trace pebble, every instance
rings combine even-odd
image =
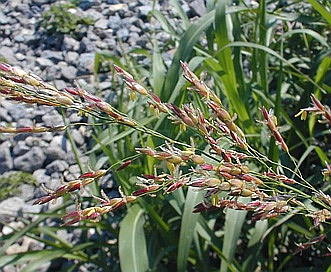
[[[72,66],[65,66],[61,67],[61,72],[62,76],[65,80],[70,81],[74,80],[77,76],[77,71],[78,71],[76,67]]]
[[[51,175],[54,173],[58,173],[61,172],[61,173],[67,169],[68,169],[69,165],[66,161],[58,159],[52,162],[46,166],[46,174]]]
[[[48,183],[50,180],[50,176],[46,174],[47,169],[38,169],[34,171],[32,175],[33,175],[33,176],[36,180],[39,185],[41,184]],[[36,197],[39,197],[39,195],[36,195]]]
[[[43,167],[46,157],[41,147],[37,146],[33,146],[29,151],[22,155],[15,158],[14,159],[14,167],[12,167],[16,170],[18,170],[31,173],[36,170]]]
[[[18,213],[26,204],[24,200],[22,198],[18,197],[11,197],[7,199],[6,199],[1,202],[0,203],[0,219],[7,219],[11,217],[15,217],[14,218],[18,215]]]
[[[10,147],[10,142],[7,141],[0,144],[0,151],[1,149],[0,156],[0,174],[2,174],[13,169],[13,161],[11,156]]]

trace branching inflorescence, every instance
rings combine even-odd
[[[64,216],[64,225],[70,225],[83,220],[97,220],[103,215],[114,211],[124,205],[146,195],[153,196],[160,192],[168,194],[182,187],[191,187],[205,192],[205,199],[194,208],[193,212],[228,208],[233,209],[251,211],[253,221],[271,218],[290,212],[300,212],[313,219],[315,227],[331,219],[331,196],[314,188],[293,170],[288,178],[279,167],[275,170],[276,163],[267,160],[249,145],[243,131],[236,123],[236,114],[231,115],[214,92],[191,71],[186,63],[181,62],[185,79],[193,86],[188,89],[197,93],[208,108],[207,113],[192,104],[177,105],[160,101],[159,97],[136,82],[133,76],[118,66],[114,68],[132,92],[148,98],[148,104],[157,116],[167,114],[174,124],[178,124],[182,131],[189,129],[206,142],[208,148],[202,151],[195,147],[194,140],[184,143],[176,141],[146,127],[119,111],[103,100],[78,86],[60,91],[53,86],[44,82],[38,77],[19,68],[0,63],[0,94],[9,100],[78,110],[78,114],[90,114],[96,117],[110,122],[128,126],[156,137],[164,138],[164,145],[155,148],[149,147],[137,147],[136,152],[140,155],[150,156],[164,165],[160,173],[155,169],[153,173],[137,177],[137,189],[126,195],[121,191],[119,197],[109,199],[105,193],[101,192],[102,198],[94,196],[99,205],[82,209],[77,204],[77,210]],[[81,189],[111,171],[112,165],[109,169],[87,172],[75,179],[66,183],[54,191],[45,188],[47,195],[35,201],[34,205],[43,204]],[[288,154],[289,150],[277,127],[277,120],[272,111],[262,107],[263,122],[267,126],[284,152]],[[299,114],[304,120],[309,112],[322,115],[325,122],[331,123],[330,109],[312,95],[313,106],[301,110]],[[63,130],[65,126],[43,128],[20,128],[0,127],[0,133],[15,133],[52,131]],[[302,202],[308,198],[321,208],[312,210]],[[327,169],[322,172],[326,180],[331,177],[331,166],[326,162]],[[121,170],[129,165],[132,161],[127,159],[117,170]],[[311,189],[310,193],[303,191],[300,185],[307,190]],[[249,201],[241,201],[242,197]]]

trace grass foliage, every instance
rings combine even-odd
[[[24,184],[32,185],[33,186],[37,186],[37,182],[36,180],[31,174],[19,171],[18,172],[12,173],[8,175],[4,175],[0,177],[0,201],[4,200],[10,197],[18,195],[23,192],[20,192],[19,187]]]
[[[75,10],[76,6],[80,1],[69,1],[66,3],[51,5],[50,10],[43,13],[42,16],[42,20],[41,25],[46,29],[48,33],[53,34],[53,33],[70,34],[74,36],[78,36],[79,26],[86,26],[93,25],[94,21],[92,17],[83,17],[79,15],[75,14]]]

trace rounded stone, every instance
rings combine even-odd
[[[46,158],[45,154],[44,154],[42,149],[38,146],[32,146],[31,150],[20,156],[15,158],[14,161],[14,169],[23,171],[31,173],[36,170],[42,167]]]

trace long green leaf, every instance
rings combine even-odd
[[[309,35],[315,39],[323,45],[324,47],[329,48],[330,48],[330,44],[329,46],[327,39],[315,31],[314,31],[310,29],[296,29],[287,32],[281,35],[278,40],[281,40],[287,37],[297,34],[301,34]]]
[[[159,47],[158,46],[156,41],[154,41],[153,52],[153,63],[152,68],[153,74],[152,76],[153,82],[152,84],[154,93],[160,96],[160,92],[162,91],[162,87],[164,83],[165,77],[165,66],[163,62],[162,55]]]
[[[158,10],[154,9],[152,12],[153,15],[157,20],[160,24],[162,28],[163,31],[171,35],[171,37],[176,37],[177,35],[177,33],[173,26],[172,26],[167,18]]]
[[[95,145],[92,149],[85,153],[88,154],[92,153],[98,150],[104,146],[106,146],[116,142],[136,132],[136,129],[132,128],[129,128],[125,130],[116,134],[112,135],[112,137],[111,138],[108,134],[107,136],[108,132],[106,129],[102,134],[98,135],[100,139],[98,144]],[[151,117],[144,118],[140,120],[142,125],[144,125],[148,124],[152,121],[155,120],[155,117],[153,116]]]
[[[268,221],[266,220],[256,221],[254,228],[251,230],[252,232],[251,236],[248,243],[248,248],[244,255],[245,255],[245,258],[243,264],[244,271],[252,271],[256,269],[258,265],[259,259],[260,254],[261,256],[261,251],[263,243],[262,242],[262,238],[264,234],[268,227]]]
[[[197,231],[201,237],[203,237],[207,242],[211,243],[211,246],[223,261],[226,262],[230,271],[236,271],[239,269],[236,269],[234,265],[232,263],[228,262],[227,258],[225,257],[221,249],[221,238],[216,235],[214,230],[210,228],[209,223],[208,225],[206,221],[203,217],[199,217],[199,218],[197,226]]]
[[[324,93],[326,92],[324,89],[311,78],[307,75],[302,72],[297,68],[288,60],[281,56],[280,54],[273,50],[265,46],[254,43],[246,42],[232,42],[222,47],[219,51],[225,50],[229,47],[238,47],[236,46],[243,47],[254,48],[265,51],[269,54],[274,56],[278,59],[282,61],[289,67],[294,70],[294,71],[293,75],[303,79],[315,86],[316,88],[320,90]]]
[[[326,164],[324,163],[327,162],[329,163],[330,161],[330,159],[326,153],[326,150],[323,151],[323,149],[317,146],[315,147],[315,151],[320,159],[322,164]]]
[[[187,194],[183,213],[181,223],[181,227],[178,247],[177,268],[177,272],[182,272],[186,271],[187,265],[187,260],[189,255],[189,251],[192,243],[195,230],[199,215],[192,212],[195,206],[201,201],[203,197],[202,193],[198,193],[191,188],[189,188]]]
[[[227,22],[226,5],[226,1],[219,1],[216,7],[215,20],[215,35],[218,48],[223,50],[218,50],[215,56],[219,64],[222,68],[222,73],[219,77],[223,85],[223,90],[229,102],[232,111],[237,113],[239,119],[245,127],[246,131],[249,133],[253,133],[254,131],[252,124],[252,119],[251,119],[247,110],[239,95],[237,87],[237,83],[235,71],[233,61],[231,48],[226,46],[230,43],[228,35],[231,33],[231,29]]]
[[[242,227],[246,217],[247,211],[241,211],[228,209],[226,215],[225,219],[224,234],[224,240],[223,244],[222,251],[225,257],[227,258],[227,262],[223,261],[223,259],[221,263],[220,272],[225,272],[229,269],[227,263],[228,262],[231,263],[234,257],[235,252],[238,239],[241,232]]]
[[[138,272],[147,271],[149,267],[148,257],[147,253],[146,240],[143,226],[145,221],[143,214],[144,214],[144,210],[140,206],[136,204],[128,209],[128,213],[123,220],[120,225],[119,240],[119,255],[120,261],[121,271],[126,272]]]
[[[161,97],[162,101],[174,102],[175,99],[178,95],[177,91],[175,94],[174,90],[179,78],[181,71],[180,60],[184,61],[188,61],[190,58],[194,47],[197,43],[201,37],[201,34],[210,26],[214,19],[214,11],[211,11],[203,16],[198,20],[190,26],[180,39],[179,45],[175,54],[171,65],[168,70],[165,83]]]
[[[7,265],[12,265],[29,264],[21,271],[28,272],[32,272],[36,271],[39,267],[47,262],[52,260],[63,256],[66,252],[66,250],[61,249],[59,250],[47,250],[33,251],[16,254],[3,256],[0,259],[0,268],[2,268]]]
[[[65,207],[70,204],[66,203],[68,204],[63,204],[54,209],[48,211],[44,213],[40,213],[38,218],[33,222],[30,223],[24,227],[24,228],[14,232],[3,240],[3,237],[0,237],[0,242],[4,242],[0,248],[0,256],[4,255],[8,247],[9,247],[18,240],[27,234],[31,232],[43,221],[48,218],[53,217],[51,218],[60,217],[57,213],[57,212]]]
[[[183,21],[186,30],[190,25],[190,21],[187,15],[182,6],[178,0],[170,0],[170,1],[173,6],[173,7],[177,12],[180,17]]]
[[[330,26],[331,24],[331,15],[330,11],[329,11],[321,4],[316,0],[308,0],[308,1],[313,7],[315,9],[321,14],[328,23]]]

